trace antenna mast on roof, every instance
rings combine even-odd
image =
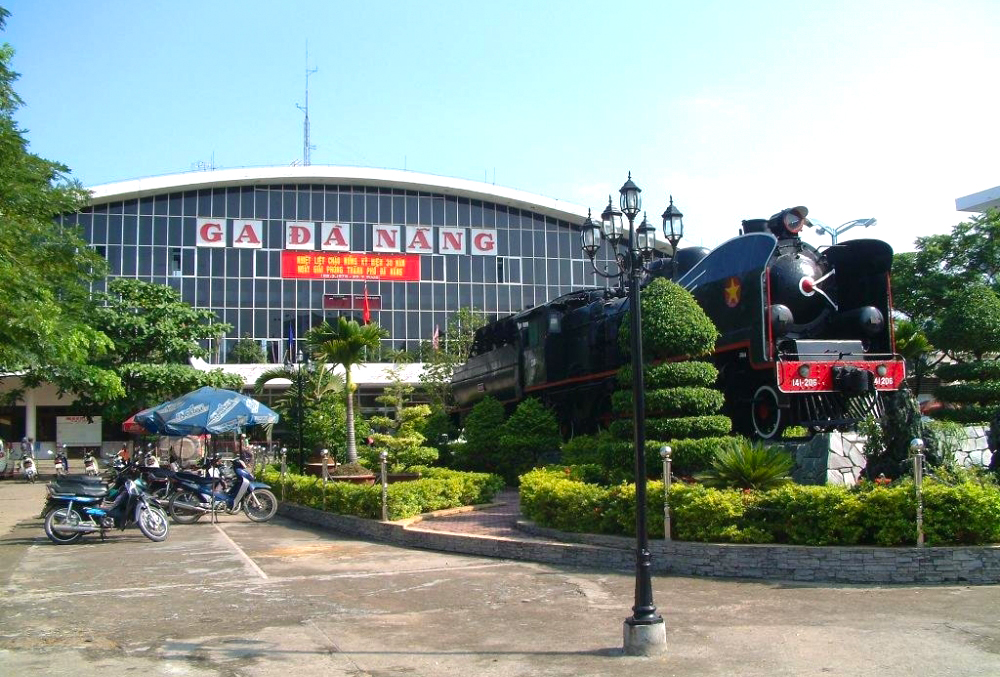
[[[309,78],[310,75],[317,72],[318,68],[309,69],[308,64],[309,60],[308,51],[308,41],[306,44],[306,67],[305,106],[297,104],[295,105],[304,112],[303,143],[303,152],[302,165],[307,166],[311,164],[310,151],[316,147],[310,144],[310,125],[308,108]]]

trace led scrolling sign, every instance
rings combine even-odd
[[[371,224],[373,251],[369,253],[353,252],[350,243],[351,226],[344,223],[289,221],[285,223],[285,238],[281,261],[282,278],[331,279],[355,279],[401,281],[420,281],[420,255],[437,253],[482,256],[496,256],[497,230],[477,228],[414,226]],[[230,241],[233,248],[263,248],[263,220],[249,220],[197,218],[196,244],[200,247],[226,247]]]

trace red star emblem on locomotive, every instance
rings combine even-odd
[[[724,297],[726,305],[731,308],[735,307],[740,303],[741,297],[741,280],[737,277],[734,276],[729,278],[724,289]]]

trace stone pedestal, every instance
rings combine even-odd
[[[628,618],[623,625],[623,635],[624,639],[623,648],[625,655],[640,656],[650,656],[661,655],[666,652],[666,637],[665,624],[661,618],[658,622],[650,624],[632,624]]]

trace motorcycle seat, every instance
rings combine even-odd
[[[210,485],[214,482],[218,481],[217,478],[207,477],[197,474],[185,471],[180,471],[175,474],[176,480],[195,483],[199,484]]]
[[[107,487],[84,484],[70,483],[65,483],[61,481],[49,483],[53,494],[62,495],[72,495],[97,498],[101,498],[107,495],[108,491]]]
[[[176,473],[168,468],[153,467],[143,468],[143,472],[154,478],[161,479],[166,479],[174,476]]]
[[[91,484],[100,485],[104,483],[101,477],[82,474],[68,474],[62,476],[59,481],[61,482],[66,481],[84,484]]]

